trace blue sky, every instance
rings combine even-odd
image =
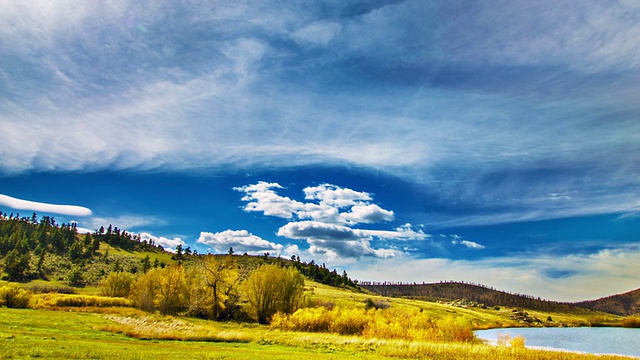
[[[92,230],[111,223],[173,248],[180,243],[203,252],[228,251],[293,255],[347,270],[352,277],[364,280],[422,281],[465,280],[557,300],[589,299],[640,288],[640,63],[640,4],[623,1],[506,1],[239,1],[229,2],[39,1],[1,1],[0,26],[0,211],[54,215],[59,222],[77,221],[79,227]]]

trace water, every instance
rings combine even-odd
[[[477,337],[487,341],[492,344],[497,344],[498,334],[507,334],[512,338],[519,335],[524,336],[527,347],[565,350],[596,354],[614,354],[640,357],[640,329],[600,327],[581,327],[577,328],[517,328],[482,330],[476,332]]]

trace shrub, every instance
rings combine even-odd
[[[301,309],[289,316],[280,313],[275,315],[272,320],[271,327],[286,330],[317,332],[329,332],[347,335],[362,335],[369,338],[392,339],[456,342],[464,342],[474,340],[474,335],[470,325],[451,317],[436,322],[423,313],[417,312],[408,312],[394,309],[382,310],[346,309],[336,308],[329,310],[323,307]]]
[[[52,293],[46,294],[34,295],[31,300],[30,307],[38,309],[42,309],[62,307],[128,307],[132,306],[132,301],[124,298],[119,298],[96,296],[65,294],[57,294]]]
[[[133,275],[123,272],[111,272],[101,283],[101,295],[111,297],[128,297],[131,292],[131,288],[134,280]]]
[[[626,317],[622,322],[622,326],[626,328],[640,328],[640,317]]]
[[[69,294],[75,294],[76,291],[73,287],[63,286],[41,285],[36,285],[31,288],[31,292],[38,294],[50,293]]]
[[[509,334],[498,334],[497,340],[498,346],[504,347],[521,348],[525,348],[525,345],[526,341],[523,335],[518,335],[512,338]]]
[[[338,308],[332,311],[333,317],[330,327],[330,331],[344,335],[358,335],[363,333],[369,322],[369,319],[366,312],[360,309],[342,309]]]
[[[18,284],[14,283],[10,283],[0,288],[0,302],[2,302],[2,305],[11,308],[27,308],[31,297],[32,293],[21,288]]]
[[[525,340],[524,336],[520,335],[516,336],[510,341],[510,343],[511,347],[516,348],[525,348]]]

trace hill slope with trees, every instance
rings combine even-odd
[[[640,314],[640,289],[635,290],[620,294],[614,295],[594,300],[586,301],[575,303],[575,305],[585,308],[625,316]]]
[[[573,308],[577,307],[595,310],[623,316],[640,314],[640,289],[623,294],[608,297],[595,300],[573,303],[558,302],[546,300],[528,295],[510,293],[494,289],[483,285],[460,282],[449,282],[413,284],[377,283],[365,282],[358,284],[363,288],[380,295],[394,297],[402,297],[433,301],[443,301],[466,300],[490,307],[497,306],[503,306],[518,307],[533,310],[556,311],[560,312],[569,311]]]

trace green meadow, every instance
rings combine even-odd
[[[126,306],[113,307],[101,297],[91,295],[35,294],[30,303],[39,303],[39,309],[16,309],[0,308],[0,357],[8,359],[38,358],[57,359],[182,359],[186,358],[219,359],[298,359],[302,358],[333,359],[349,358],[378,359],[406,358],[413,359],[620,359],[624,357],[590,355],[525,349],[517,342],[503,346],[490,346],[473,339],[466,341],[427,341],[340,334],[329,332],[306,332],[280,329],[276,326],[245,322],[213,321],[188,317],[153,314]],[[305,294],[310,304],[323,304],[323,308],[346,309],[353,311],[364,311],[368,299],[385,306],[378,312],[395,311],[418,314],[440,321],[450,319],[478,328],[513,326],[523,325],[511,318],[512,309],[491,310],[459,307],[440,303],[383,297],[354,290],[344,290],[313,282],[306,281]],[[570,314],[534,313],[539,317],[551,316],[569,326],[585,324],[595,321],[621,321],[614,316],[582,310]],[[89,307],[67,299],[81,296],[97,298]]]

